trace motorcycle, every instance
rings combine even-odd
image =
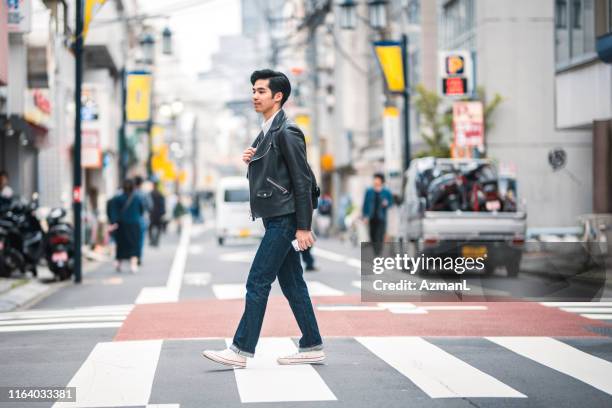
[[[73,229],[71,225],[64,221],[67,212],[62,208],[56,208],[51,211],[47,217],[48,230],[46,235],[45,256],[47,264],[52,273],[61,280],[65,280],[70,278],[74,269],[74,256]]]
[[[35,277],[37,274],[37,266],[43,254],[44,248],[44,233],[40,223],[35,214],[38,205],[35,197],[29,204],[23,201],[15,201],[8,210],[4,212],[0,218],[0,238],[2,249],[0,260],[0,275],[4,277],[10,276],[14,270],[18,270],[24,275],[29,269]]]

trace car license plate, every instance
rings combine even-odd
[[[52,254],[52,261],[55,262],[59,262],[66,261],[68,260],[68,256],[67,252],[63,251],[65,252],[57,252]]]
[[[485,257],[487,253],[487,247],[485,246],[463,246],[462,249],[462,256],[465,258],[474,258]]]
[[[250,230],[248,229],[243,229],[239,231],[239,236],[242,237],[249,237],[250,235]]]

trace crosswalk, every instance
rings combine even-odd
[[[612,302],[541,302],[542,305],[550,307],[554,307],[566,312],[578,314],[583,317],[595,320],[612,320]]]
[[[538,381],[544,384],[560,381],[557,392],[564,393],[564,383],[571,384],[567,392],[580,390],[598,401],[612,401],[612,349],[604,358],[590,354],[563,340],[547,337],[493,337],[474,339],[439,340],[420,337],[377,337],[335,338],[326,340],[327,362],[321,365],[279,366],[275,357],[297,351],[294,338],[260,338],[255,358],[248,360],[246,369],[226,369],[198,356],[198,348],[220,348],[231,343],[229,339],[154,340],[98,343],[66,386],[77,387],[77,401],[57,403],[53,407],[93,407],[156,406],[158,396],[163,395],[167,406],[179,406],[183,398],[194,398],[193,393],[199,393],[206,406],[231,406],[234,399],[237,403],[288,403],[320,401],[340,402],[351,399],[367,398],[368,393],[375,394],[380,388],[392,390],[397,386],[407,393],[404,398],[421,401],[457,398],[531,399],[542,402],[539,388],[521,380],[532,368],[530,364],[537,364]],[[193,381],[200,386],[188,395],[181,394],[175,387],[159,390],[154,388],[166,383],[169,377],[174,384]],[[497,358],[510,363],[502,367],[492,367],[491,362]],[[475,348],[469,356],[460,351],[468,346]],[[347,388],[352,382],[357,382],[359,386]],[[364,378],[368,379],[367,383],[359,384]],[[188,386],[179,389],[187,393]],[[171,394],[176,401],[168,401]]]
[[[246,295],[246,283],[224,283],[222,284],[212,284],[212,290],[216,298],[225,300],[230,299],[243,299]],[[336,289],[319,281],[313,280],[307,280],[306,283],[307,284],[310,296],[316,297],[321,296],[341,296],[345,294],[343,290]]]
[[[120,327],[134,306],[130,304],[126,305],[121,305],[86,307],[63,309],[31,310],[28,311],[4,313],[0,315],[0,332],[12,332],[35,331],[76,329],[115,328]]]

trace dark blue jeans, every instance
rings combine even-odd
[[[306,284],[303,278],[303,273],[299,253],[293,249],[291,242],[295,238],[296,228],[296,217],[295,213],[287,215],[263,219],[265,233],[256,254],[248,276],[246,287],[247,291],[244,311],[230,348],[237,353],[249,357],[253,357],[260,334],[269,294],[272,284],[277,277],[283,293],[288,301],[302,334],[299,344],[299,351],[321,350],[323,346],[316,319]]]

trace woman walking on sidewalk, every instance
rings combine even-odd
[[[203,356],[218,363],[235,367],[246,367],[246,357],[253,357],[260,334],[271,285],[277,277],[283,293],[288,301],[302,334],[298,353],[278,358],[278,364],[304,364],[321,362],[325,358],[322,341],[303,273],[299,254],[293,247],[292,241],[296,241],[297,249],[304,250],[311,247],[314,242],[311,229],[313,207],[316,202],[316,182],[307,161],[304,135],[297,126],[289,121],[281,108],[290,95],[291,87],[288,78],[282,73],[269,70],[254,71],[251,77],[253,88],[253,102],[256,112],[263,113],[264,121],[261,132],[252,145],[243,154],[243,161],[248,164],[248,172],[252,218],[261,217],[265,228],[265,233],[256,254],[247,279],[245,309],[230,347],[221,351],[204,350]]]
[[[114,238],[116,242],[116,268],[117,272],[121,272],[121,264],[123,260],[130,260],[130,270],[135,274],[138,270],[138,257],[140,252],[141,224],[140,220],[145,210],[145,205],[140,195],[134,191],[134,184],[132,180],[125,180],[123,184],[123,189],[122,193],[113,198],[110,204],[111,230],[114,231]]]

